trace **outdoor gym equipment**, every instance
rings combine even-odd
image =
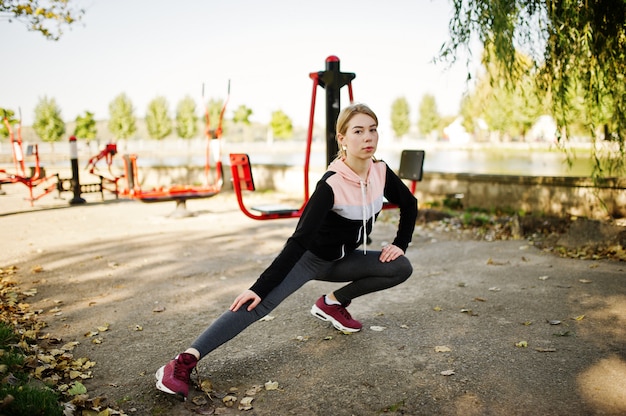
[[[231,170],[233,181],[233,186],[240,209],[246,216],[258,220],[265,220],[283,218],[292,218],[301,216],[309,197],[309,174],[310,158],[314,121],[316,97],[318,86],[326,89],[326,129],[327,165],[333,160],[338,151],[338,147],[336,142],[334,125],[340,111],[340,89],[344,86],[348,86],[350,104],[353,102],[353,94],[351,82],[355,77],[355,73],[344,73],[340,71],[340,62],[337,56],[329,56],[326,60],[326,70],[310,73],[309,77],[313,80],[313,87],[305,154],[304,171],[304,196],[302,205],[297,208],[278,205],[264,205],[247,208],[243,200],[242,190],[254,191],[255,189],[250,160],[248,154],[230,154]],[[251,210],[259,213],[254,214]]]
[[[340,89],[347,85],[350,103],[354,101],[351,81],[357,76],[353,73],[345,73],[340,71],[340,59],[335,56],[329,56],[326,60],[326,67],[325,71],[310,73],[309,77],[313,80],[313,87],[304,166],[304,196],[302,205],[296,208],[282,205],[272,204],[252,206],[249,210],[243,201],[243,190],[251,191],[255,190],[252,168],[249,156],[243,153],[236,153],[230,154],[230,158],[233,186],[240,210],[248,217],[257,220],[264,220],[300,217],[309,198],[309,170],[317,88],[319,86],[326,89],[326,146],[327,166],[334,160],[338,152],[338,145],[336,139],[335,124],[340,112]],[[400,178],[411,181],[411,192],[415,193],[417,181],[421,181],[423,168],[424,150],[403,150],[401,157],[400,168],[398,172]],[[394,204],[386,203],[383,208],[396,208]]]
[[[29,191],[29,196],[27,199],[33,207],[33,202],[50,193],[57,189],[56,181],[51,183],[51,179],[58,178],[58,174],[46,176],[45,170],[40,164],[40,162],[37,144],[28,145],[25,154],[23,148],[23,143],[21,135],[21,116],[18,124],[17,135],[16,139],[11,124],[6,116],[3,116],[3,122],[8,131],[12,150],[14,168],[15,172],[11,173],[4,169],[0,169],[0,184],[21,183],[27,187]],[[29,171],[27,174],[26,157],[33,157],[36,165],[29,167]],[[35,195],[35,189],[41,186],[41,192]]]
[[[145,190],[141,188],[136,154],[123,155],[124,167],[124,173],[116,176],[111,170],[112,161],[117,152],[117,146],[113,143],[107,144],[98,155],[91,158],[87,166],[90,173],[100,177],[102,185],[117,196],[139,200],[146,203],[172,201],[176,201],[176,209],[175,213],[179,216],[186,216],[186,201],[191,199],[208,198],[216,195],[221,191],[223,183],[223,177],[221,157],[221,144],[223,119],[230,95],[230,81],[228,87],[228,95],[220,111],[218,123],[216,128],[212,128],[208,108],[205,102],[205,124],[204,133],[207,139],[205,155],[205,164],[204,168],[205,184],[198,186],[182,184],[178,184],[167,187],[161,187]],[[104,159],[108,166],[106,174],[97,169],[96,163]],[[212,174],[211,158],[212,154],[215,160],[214,174]],[[118,183],[124,178],[124,188]],[[204,84],[202,94],[204,102]]]
[[[110,192],[117,196],[119,195],[118,183],[124,176],[115,174],[112,170],[113,158],[117,153],[117,145],[114,143],[107,143],[98,154],[90,158],[85,169],[87,169],[90,174],[97,176],[100,180],[101,191],[105,190]],[[104,172],[97,168],[97,164],[99,161],[104,159],[108,169]]]

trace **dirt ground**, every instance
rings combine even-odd
[[[2,187],[8,194],[0,197],[0,267],[18,266],[17,280],[24,289],[37,288],[30,307],[41,310],[48,332],[67,341],[80,341],[74,355],[96,361],[92,378],[84,381],[91,397],[106,397],[107,405],[133,415],[184,415],[201,414],[236,415],[622,415],[626,413],[626,263],[608,260],[574,260],[543,251],[527,240],[485,242],[472,240],[433,224],[418,226],[407,254],[414,266],[413,276],[401,286],[355,300],[349,310],[365,325],[362,332],[346,336],[309,314],[311,304],[335,285],[312,281],[278,307],[269,319],[257,323],[198,363],[198,378],[212,382],[212,397],[195,388],[185,403],[154,388],[154,371],[187,346],[271,262],[296,224],[295,220],[254,221],[241,214],[231,193],[186,203],[194,217],[173,218],[174,202],[147,204],[133,201],[99,202],[95,196],[86,204],[71,207],[49,195],[30,208],[17,185]],[[378,246],[393,237],[393,219],[377,223],[373,244]],[[245,396],[253,397],[250,410],[237,409]],[[237,398],[233,407],[226,407],[222,399],[229,393]],[[266,390],[263,386],[270,381],[278,382],[278,389]],[[108,325],[106,332],[96,329]]]

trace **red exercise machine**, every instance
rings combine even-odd
[[[46,176],[45,170],[40,164],[38,149],[38,144],[28,145],[25,154],[23,148],[23,143],[21,135],[21,116],[18,125],[16,139],[11,123],[6,115],[3,118],[3,122],[8,132],[12,151],[14,168],[15,172],[11,173],[4,169],[0,169],[0,184],[20,183],[26,186],[29,191],[29,196],[27,199],[32,206],[33,202],[50,193],[57,189],[56,181],[52,182],[52,178],[59,178],[56,174]],[[29,167],[29,173],[26,166],[26,157],[33,157],[36,165]],[[35,189],[41,186],[41,192],[36,194]]]
[[[345,73],[340,71],[340,60],[335,56],[329,56],[326,60],[326,70],[308,74],[313,81],[313,87],[304,166],[304,198],[301,206],[297,208],[274,204],[253,206],[249,210],[243,201],[243,190],[254,191],[255,187],[249,155],[241,153],[230,154],[231,171],[233,180],[233,186],[240,209],[247,217],[257,220],[265,220],[300,217],[309,198],[309,168],[314,120],[317,87],[319,86],[326,89],[326,141],[327,165],[333,161],[338,151],[338,146],[336,139],[335,124],[340,112],[340,89],[347,84],[350,103],[354,101],[351,81],[356,77],[355,73]],[[424,150],[403,150],[401,157],[400,168],[398,172],[400,178],[405,179],[411,182],[411,192],[415,193],[417,181],[421,181],[423,168]],[[385,203],[384,208],[395,208],[393,204]]]

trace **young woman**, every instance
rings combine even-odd
[[[412,238],[417,215],[417,201],[402,181],[385,163],[374,158],[378,140],[378,119],[370,108],[361,103],[345,108],[339,115],[336,128],[336,137],[340,149],[339,154],[318,183],[307,204],[294,232],[280,253],[250,288],[237,296],[230,308],[202,333],[185,351],[156,371],[156,387],[162,391],[187,397],[191,372],[199,360],[277,307],[283,300],[310,280],[350,283],[335,291],[320,297],[311,308],[312,315],[331,324],[342,332],[358,332],[363,324],[352,318],[346,307],[357,297],[392,287],[404,282],[412,273],[412,266],[404,254]],[[400,207],[400,218],[397,233],[392,243],[383,247],[381,251],[371,250],[367,247],[367,239],[376,218],[383,206],[384,198]]]

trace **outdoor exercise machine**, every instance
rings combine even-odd
[[[230,159],[233,187],[240,210],[248,217],[257,220],[265,220],[300,217],[309,199],[309,173],[317,88],[322,86],[326,91],[326,160],[328,165],[334,160],[338,152],[338,145],[336,139],[335,124],[340,112],[340,89],[347,85],[350,104],[354,102],[352,86],[352,80],[357,76],[353,73],[340,72],[340,59],[335,56],[329,56],[326,60],[325,70],[311,73],[308,75],[313,81],[313,87],[303,172],[304,194],[302,205],[298,207],[293,207],[277,204],[270,204],[258,205],[247,208],[243,198],[243,190],[254,191],[255,187],[250,159],[246,153],[233,153],[229,155]],[[415,193],[417,182],[422,180],[423,163],[425,154],[423,150],[403,150],[401,156],[401,161],[398,173],[401,179],[405,179],[411,182],[411,192]],[[395,208],[393,204],[386,203],[383,208]]]
[[[28,188],[29,194],[28,200],[32,206],[35,201],[57,189],[56,181],[51,180],[59,177],[55,174],[46,176],[45,170],[40,164],[39,153],[37,144],[28,145],[24,153],[23,144],[21,133],[21,115],[18,123],[17,134],[16,138],[11,124],[6,114],[3,118],[3,122],[8,132],[13,155],[14,172],[11,173],[4,169],[0,169],[0,185],[4,184],[19,183],[24,185]],[[26,160],[27,157],[32,157],[35,163],[27,172]],[[36,188],[39,188],[39,193],[36,193]]]
[[[176,201],[175,216],[185,216],[189,215],[186,209],[186,201],[192,199],[208,198],[216,195],[221,191],[223,184],[223,169],[221,159],[221,140],[223,132],[223,119],[230,95],[230,83],[229,81],[227,97],[221,109],[216,127],[212,129],[208,107],[205,102],[205,123],[204,134],[207,140],[205,154],[205,164],[204,169],[205,183],[201,185],[174,184],[168,187],[161,187],[145,190],[141,187],[137,160],[138,154],[128,154],[123,156],[123,174],[119,175],[112,172],[113,157],[117,154],[117,146],[113,143],[106,144],[99,153],[91,158],[86,167],[91,174],[98,176],[104,189],[114,193],[118,197],[140,200],[147,203],[171,201]],[[103,159],[107,165],[106,171],[98,170],[97,163]],[[211,159],[212,155],[215,161],[214,169],[212,168]],[[204,84],[202,94],[204,102]]]

